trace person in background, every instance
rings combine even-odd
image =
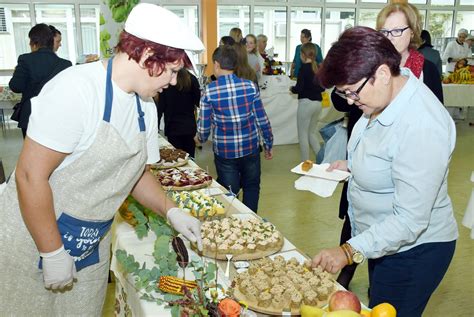
[[[233,47],[225,45],[217,48],[213,53],[212,59],[217,80],[209,84],[206,88],[201,99],[199,116],[197,137],[201,143],[205,142],[212,131],[213,141],[214,159],[218,176],[217,181],[223,186],[237,195],[243,189],[243,203],[253,211],[257,213],[259,200],[261,168],[260,157],[260,146],[259,137],[263,137],[265,159],[272,159],[273,136],[271,126],[261,101],[259,90],[256,84],[249,80],[240,78],[233,73],[237,63],[237,54]]]
[[[50,28],[53,33],[54,37],[53,51],[56,53],[61,46],[62,36],[60,31],[52,25],[49,25]]]
[[[183,67],[191,67],[190,53],[204,50],[204,46],[197,36],[183,24],[178,16],[155,4],[139,3],[132,9],[119,36],[114,57],[108,60],[70,67],[48,82],[38,97],[32,99],[32,112],[30,126],[15,170],[0,197],[1,220],[0,225],[0,300],[1,314],[8,316],[101,316],[107,288],[110,256],[111,226],[117,210],[129,194],[144,206],[166,218],[173,228],[202,249],[199,220],[180,209],[169,199],[150,171],[150,165],[160,160],[157,132],[156,108],[151,98],[163,89],[176,83],[176,74]]]
[[[384,7],[378,14],[375,28],[389,39],[401,55],[401,60],[400,67],[404,67],[409,68],[414,75],[422,80],[437,97],[442,103],[444,102],[441,78],[435,65],[424,57],[417,49],[421,43],[421,17],[418,10],[414,5],[406,3],[399,3],[395,4],[390,4]]]
[[[249,65],[253,68],[256,73],[257,77],[257,81],[259,81],[262,76],[262,71],[263,59],[258,52],[257,47],[257,38],[252,34],[248,34],[245,38],[245,43],[248,56],[248,61]]]
[[[468,32],[467,29],[461,28],[458,33],[456,40],[448,43],[444,51],[443,56],[443,61],[447,63],[446,68],[446,72],[453,72],[457,61],[464,58],[471,57],[472,53],[468,46],[468,45],[465,41],[468,36]]]
[[[317,131],[317,124],[322,108],[321,103],[322,99],[321,92],[325,91],[320,85],[316,73],[318,67],[315,60],[316,51],[315,47],[312,43],[306,43],[301,46],[301,55],[302,65],[299,72],[296,85],[290,88],[291,93],[298,94],[297,124],[299,144],[301,157],[301,161],[310,160],[312,156],[310,153],[310,146],[314,154],[314,158],[320,150],[319,140],[316,135]]]
[[[328,172],[337,169],[351,172],[348,185],[349,215],[352,227],[352,237],[344,245],[320,251],[313,259],[313,267],[320,266],[326,271],[336,273],[344,266],[353,263],[361,263],[368,258],[370,297],[369,308],[387,301],[396,308],[398,317],[421,317],[429,299],[445,275],[454,253],[458,231],[451,201],[448,195],[448,171],[456,140],[456,126],[447,111],[432,92],[408,68],[400,68],[401,55],[391,42],[382,33],[366,27],[355,27],[344,32],[337,42],[333,44],[318,72],[321,84],[325,87],[335,86],[337,94],[347,99],[348,104],[361,109],[364,114],[355,125],[348,146],[348,160],[341,160],[331,163]]]
[[[292,63],[290,73],[291,73],[291,77],[298,77],[299,70],[302,64],[300,56],[301,56],[301,45],[310,42],[311,44],[312,38],[311,31],[307,29],[303,29],[301,32],[300,37],[301,44],[296,47],[295,52],[294,58]],[[318,44],[313,43],[315,47],[316,51],[316,62],[318,65],[323,62],[323,58],[321,49]]]
[[[235,27],[230,30],[229,35],[230,36],[233,38],[236,43],[240,43],[244,44],[243,41],[243,36],[241,28]]]
[[[223,36],[220,40],[219,45],[233,45],[235,42],[235,40],[230,36]]]
[[[48,25],[42,23],[36,25],[30,30],[28,34],[30,42],[31,53],[23,54],[18,57],[18,62],[11,79],[9,83],[9,87],[13,92],[22,94],[20,105],[20,117],[18,123],[18,127],[22,129],[23,138],[25,138],[31,112],[31,99],[39,94],[45,84],[57,74],[72,65],[70,61],[58,57],[53,51],[54,39],[53,33]]]
[[[248,54],[245,45],[240,43],[236,43],[232,46],[235,51],[237,56],[236,59],[236,65],[234,69],[234,73],[237,77],[250,80],[255,83],[258,87],[257,75],[254,69],[249,65],[248,58]]]
[[[426,60],[428,60],[432,62],[436,67],[438,71],[440,76],[442,76],[442,62],[440,54],[438,50],[434,49],[432,44],[431,43],[431,37],[430,33],[426,30],[422,30],[421,35],[422,44],[421,45],[418,49],[418,51],[422,53]]]
[[[267,58],[266,45],[267,47],[268,38],[267,36],[263,34],[259,34],[257,37],[257,45],[258,53],[265,59]]]
[[[190,73],[187,69],[183,68],[177,73],[177,84],[174,86],[170,86],[159,94],[158,103],[159,111],[164,114],[164,133],[170,143],[176,148],[184,150],[193,158],[195,157],[195,149],[196,145],[194,139],[196,132],[195,108],[199,106],[200,94],[200,90],[199,83],[196,77]]]

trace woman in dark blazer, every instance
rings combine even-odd
[[[31,111],[31,99],[39,94],[44,85],[57,74],[68,67],[72,66],[71,62],[58,57],[53,50],[54,35],[48,25],[42,23],[34,26],[30,31],[28,35],[30,40],[31,53],[23,54],[19,56],[17,65],[9,84],[10,89],[14,92],[22,94],[18,124],[18,127],[22,129],[23,137],[25,137]]]

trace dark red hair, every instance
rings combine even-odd
[[[123,30],[120,35],[118,44],[115,48],[117,52],[121,52],[125,53],[132,59],[138,63],[146,50],[149,49],[152,54],[145,60],[144,64],[148,71],[150,76],[159,76],[164,71],[166,63],[175,63],[180,60],[184,63],[184,67],[190,68],[192,65],[184,50],[167,46],[150,41],[141,39]]]
[[[387,37],[379,32],[367,27],[355,27],[346,30],[332,46],[329,51],[317,74],[320,81],[321,85],[327,88],[337,85],[348,85],[356,83],[360,80],[374,75],[378,67],[384,64],[388,66],[393,76],[398,76],[400,73],[400,66],[401,56]]]

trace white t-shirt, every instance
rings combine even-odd
[[[63,168],[81,156],[94,142],[99,126],[103,119],[105,100],[106,70],[101,61],[92,63],[75,66],[68,68],[57,75],[44,86],[40,94],[31,100],[32,110],[27,131],[28,137],[46,147],[64,153],[70,153],[57,169]],[[110,123],[128,144],[132,143],[139,133],[138,116],[135,93],[130,94],[123,91],[112,80],[113,88],[113,100]],[[159,152],[157,118],[156,106],[151,98],[146,100],[140,99],[141,106],[145,120],[148,156],[147,165],[159,161]]]

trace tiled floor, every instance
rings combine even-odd
[[[259,214],[274,223],[290,241],[309,255],[313,255],[320,249],[337,245],[342,222],[337,217],[341,186],[339,185],[332,197],[323,199],[310,193],[295,190],[293,183],[298,177],[288,171],[299,162],[298,145],[275,146],[273,161],[262,161],[262,185]],[[424,315],[429,317],[472,316],[474,309],[474,241],[469,239],[469,230],[459,224],[460,236],[454,258],[447,274],[430,301]],[[474,166],[474,127],[469,127],[467,121],[459,121],[457,125],[457,145],[451,164],[449,179],[449,192],[454,206],[456,218],[460,224],[473,186],[469,179]],[[22,143],[21,132],[13,128],[0,135],[0,156],[3,160],[7,174],[13,170]],[[361,265],[350,287],[360,298],[363,302],[367,303],[367,265]],[[206,144],[203,150],[197,152],[197,163],[204,168],[208,167],[211,174],[215,176],[215,172],[210,144]],[[113,296],[114,286],[110,285],[103,316],[112,316],[115,301]]]

